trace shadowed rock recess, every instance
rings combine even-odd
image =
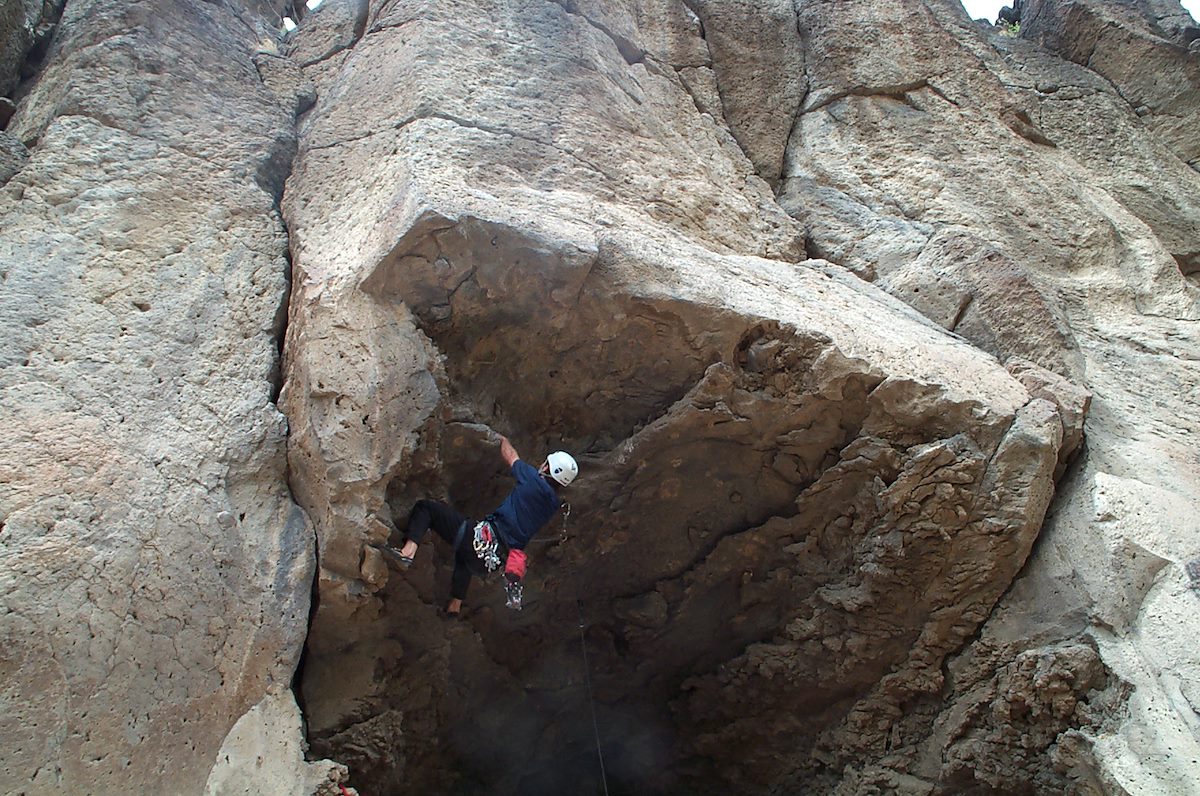
[[[958,0],[334,0],[306,13],[283,0],[0,2],[0,620],[0,792],[340,795],[342,781],[370,794],[1194,793],[1200,774],[1200,460],[1195,455],[1200,395],[1200,180],[1197,145],[1200,28],[1174,0],[1021,0],[1018,28],[970,21]],[[532,464],[556,447],[576,453],[582,475],[565,493],[572,509],[532,543],[525,611],[508,612],[496,581],[476,581],[459,621],[438,614],[449,592],[449,551],[434,540],[400,573],[372,545],[397,539],[417,498],[446,498],[477,518],[494,507],[512,483],[486,430],[502,431]],[[284,13],[302,21],[292,35],[279,33]]]

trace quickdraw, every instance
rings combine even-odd
[[[519,580],[512,580],[506,579],[504,583],[504,588],[506,596],[506,608],[521,611],[523,603],[523,583]]]
[[[527,544],[545,544],[556,543],[560,544],[567,541],[567,519],[571,512],[571,505],[564,499],[559,506],[563,509],[562,516],[562,523],[560,532],[557,537],[549,539],[533,539]]]
[[[488,521],[484,520],[474,525],[473,548],[476,554],[483,562],[488,572],[493,572],[500,567],[501,563],[498,553],[498,544],[495,532]]]

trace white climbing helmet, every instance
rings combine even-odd
[[[546,462],[550,476],[561,485],[567,486],[575,479],[578,473],[578,466],[574,458],[566,452],[556,451],[548,455]]]

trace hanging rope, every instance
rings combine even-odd
[[[603,756],[594,697],[590,677],[590,664],[588,658],[585,632],[586,628],[583,616],[582,601],[578,589],[578,583],[576,579],[576,602],[578,614],[581,648],[584,666],[587,694],[592,721],[597,754],[600,767],[603,789],[605,796],[609,796],[606,773]],[[531,543],[545,542],[550,543],[561,543],[567,541],[567,520],[571,512],[571,505],[565,500],[559,505],[562,510],[562,522],[560,535],[556,539],[540,540],[531,540]]]
[[[590,667],[587,654],[587,648],[585,634],[585,626],[582,609],[582,600],[577,597],[576,603],[579,616],[579,627],[585,674],[585,679],[598,757],[604,792],[605,796],[609,794],[601,744],[594,698],[590,678]]]
[[[581,648],[585,674],[585,681],[595,740],[604,794],[609,796],[606,773],[603,756],[594,697],[590,677],[590,665],[587,653],[587,648],[585,632],[586,628],[583,615],[582,604],[582,599],[579,593],[579,582],[575,579],[576,593],[576,603],[578,614],[578,624],[580,635]],[[561,507],[563,511],[560,539],[550,541],[567,541],[567,519],[572,511],[569,502],[563,501]]]

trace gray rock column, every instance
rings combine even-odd
[[[288,494],[285,473],[286,420],[273,403],[278,384],[278,352],[289,283],[287,236],[275,205],[294,150],[292,108],[265,87],[251,58],[272,24],[222,4],[150,0],[126,3],[70,2],[42,71],[29,86],[7,131],[30,151],[0,192],[0,589],[0,645],[4,646],[0,723],[0,792],[35,794],[141,792],[200,793],[226,734],[244,712],[293,676],[306,628],[314,553],[312,526]]]

